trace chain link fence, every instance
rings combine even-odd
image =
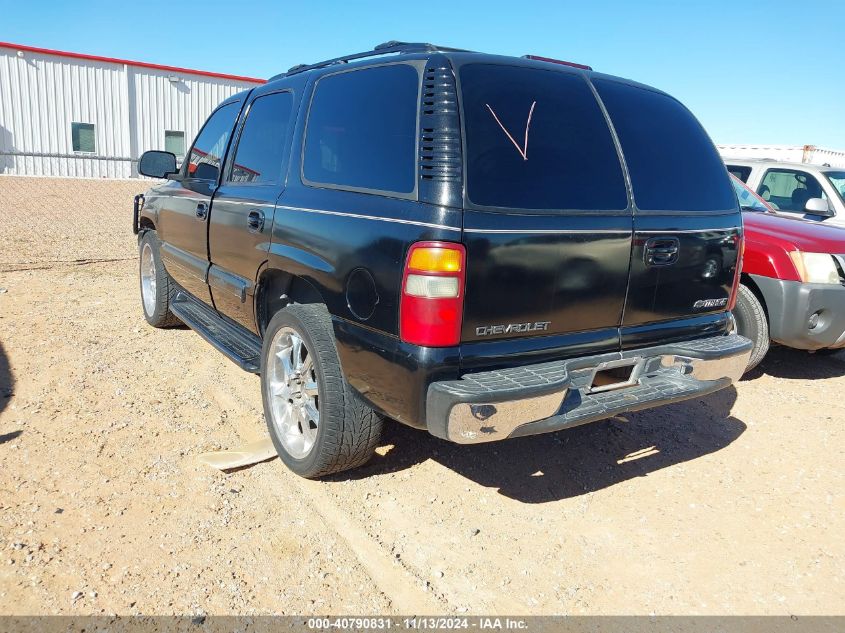
[[[147,188],[148,183],[136,180],[90,179],[14,176],[2,175],[0,179],[0,271],[45,267],[60,263],[72,263],[129,259],[136,256],[136,241],[131,229],[133,196]]]

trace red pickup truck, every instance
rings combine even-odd
[[[819,352],[835,351],[845,347],[845,228],[778,215],[766,202],[739,180],[731,175],[743,213],[746,246],[740,286],[734,314],[738,333],[751,339],[754,345],[747,369],[755,367],[767,353],[771,341],[790,347]]]

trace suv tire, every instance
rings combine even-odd
[[[361,466],[370,460],[380,440],[383,418],[364,403],[348,384],[341,369],[329,313],[322,304],[296,304],[285,307],[273,317],[265,331],[261,357],[261,381],[263,405],[270,436],[281,459],[295,473],[306,478],[316,478]]]
[[[139,279],[142,309],[146,320],[151,325],[158,328],[171,327],[180,323],[179,319],[170,311],[170,304],[177,290],[177,286],[172,280],[164,267],[161,258],[158,238],[155,231],[149,230],[144,233],[139,241]]]
[[[746,370],[750,371],[760,363],[768,352],[770,345],[769,327],[764,308],[751,289],[741,283],[738,289],[737,302],[733,313],[737,327],[737,333],[750,339],[754,345]]]

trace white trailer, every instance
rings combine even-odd
[[[811,145],[798,146],[776,145],[750,145],[731,144],[727,145],[716,145],[723,158],[752,159],[770,159],[779,161],[810,164],[822,166],[826,165],[845,168],[845,151],[837,150]]]

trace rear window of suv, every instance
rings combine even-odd
[[[460,76],[466,144],[467,196],[472,203],[480,206],[532,210],[621,210],[627,208],[628,199],[620,163],[607,123],[593,94],[583,77],[559,71],[493,64],[468,64],[461,67]]]
[[[632,182],[635,203],[639,209],[659,211],[722,211],[736,208],[736,200],[723,162],[701,125],[684,106],[672,97],[652,90],[605,79],[597,79],[593,82],[606,107],[619,138]]]

